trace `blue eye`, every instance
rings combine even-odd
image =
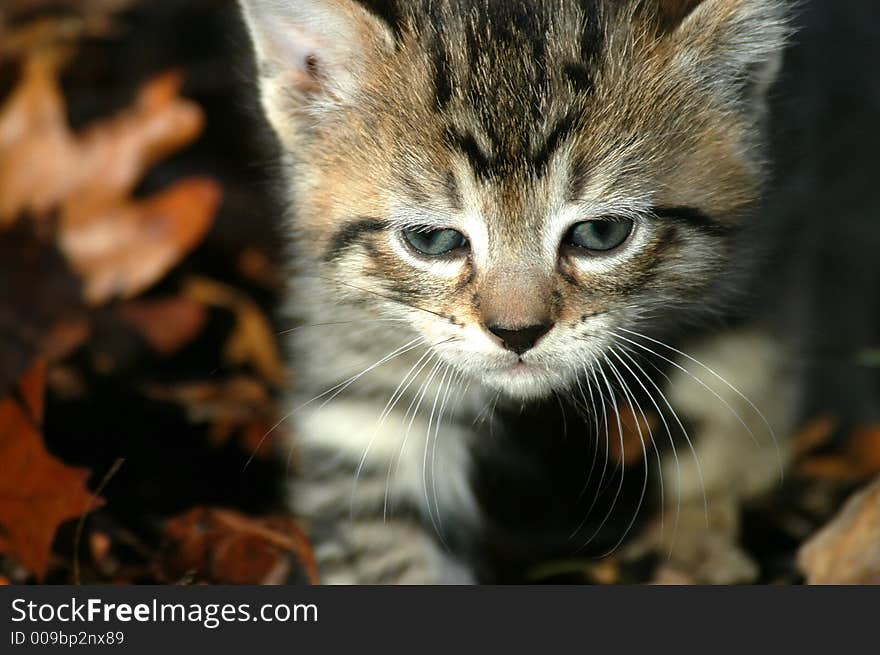
[[[449,254],[457,250],[464,248],[468,245],[466,237],[461,233],[453,229],[417,230],[404,230],[403,236],[409,245],[418,252],[426,256],[437,257]]]
[[[595,220],[583,222],[572,227],[566,236],[564,241],[565,245],[598,252],[605,252],[613,250],[619,247],[629,238],[634,228],[634,221],[625,219],[615,219],[613,220]]]

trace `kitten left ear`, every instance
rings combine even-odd
[[[704,74],[711,83],[716,84],[720,92],[741,100],[763,106],[767,92],[775,81],[781,67],[783,51],[791,31],[785,2],[778,0],[662,0],[683,9],[685,15],[672,33],[682,47],[693,53],[704,69]]]
[[[289,133],[298,127],[291,124],[301,112],[320,113],[350,100],[358,91],[360,83],[373,60],[383,49],[393,45],[393,39],[387,25],[355,0],[239,0],[254,43],[259,66],[263,101],[270,120],[285,142]]]

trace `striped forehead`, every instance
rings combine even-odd
[[[485,179],[544,173],[555,150],[575,128],[581,103],[592,93],[594,75],[604,44],[595,0],[566,1],[562,0],[422,0],[397,4],[392,0],[360,0],[368,9],[388,23],[399,40],[414,39],[431,62],[431,106],[444,130],[447,147],[465,157],[477,177]]]

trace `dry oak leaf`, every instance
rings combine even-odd
[[[798,559],[800,567],[806,575],[809,584],[880,584],[880,477],[874,483],[848,501],[843,510],[834,520],[801,548]]]
[[[163,577],[172,580],[188,579],[216,584],[245,584],[276,585],[296,581],[318,583],[318,572],[309,540],[296,522],[288,516],[276,516],[260,519],[251,518],[229,510],[204,508],[195,508],[189,512],[171,520],[165,526],[166,543],[159,566]]]
[[[629,465],[638,461],[642,461],[653,446],[652,442],[654,430],[657,428],[658,420],[656,416],[650,412],[638,413],[632,407],[620,405],[613,414],[613,418],[609,419],[609,435],[608,446],[609,454],[614,462]],[[616,422],[615,418],[619,418],[620,424]]]
[[[215,382],[200,382],[170,386],[152,385],[146,389],[147,396],[156,401],[174,403],[186,409],[190,420],[195,423],[207,423],[232,421],[237,424],[268,420],[274,415],[275,409],[270,395],[264,384],[258,380],[242,376],[227,380]]]
[[[46,377],[46,365],[38,362],[22,379],[14,391],[0,402],[0,460],[3,464],[3,474],[0,478],[0,551],[11,555],[40,579],[45,575],[50,558],[53,539],[59,526],[66,521],[81,516],[102,503],[93,497],[85,484],[90,471],[65,465],[47,452],[41,438],[39,427],[43,412],[43,400]]]
[[[205,177],[182,180],[150,199],[132,200],[129,196],[147,169],[195,139],[202,130],[204,115],[196,105],[179,97],[181,76],[170,72],[143,85],[133,106],[113,118],[102,120],[74,135],[68,126],[57,73],[66,58],[62,49],[43,48],[31,53],[24,63],[20,82],[0,111],[0,230],[26,215],[45,223],[57,214],[58,243],[74,269],[85,281],[84,296],[95,305],[117,297],[133,297],[159,280],[201,241],[212,223],[222,194],[217,183]]]
[[[828,455],[819,455],[803,460],[798,466],[797,471],[802,477],[848,482],[865,481],[880,473],[880,426],[862,426],[847,437],[840,452]]]
[[[255,302],[237,290],[209,279],[196,277],[187,281],[183,291],[184,296],[209,306],[221,307],[234,313],[236,317],[236,326],[224,349],[224,358],[235,364],[251,364],[267,381],[280,385],[285,381],[286,375],[272,325]]]
[[[159,354],[167,356],[173,355],[192,342],[204,328],[207,320],[207,310],[204,305],[183,297],[175,297],[162,299],[131,301],[120,306],[119,311],[122,320],[132,328]]]

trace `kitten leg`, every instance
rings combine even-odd
[[[466,435],[454,426],[441,426],[437,451],[431,443],[425,458],[425,440],[429,434],[429,421],[418,415],[410,427],[411,416],[395,411],[382,419],[383,406],[369,400],[337,401],[325,408],[304,412],[297,424],[298,473],[292,487],[294,511],[309,522],[323,584],[470,584],[475,580],[465,566],[446,550],[437,534],[441,521],[471,520],[477,513],[467,480]],[[423,472],[426,459],[443,475],[436,483]]]
[[[700,581],[719,583],[749,582],[757,577],[757,568],[737,546],[740,508],[743,502],[767,492],[779,483],[789,457],[787,437],[791,432],[795,418],[797,386],[792,364],[783,347],[767,332],[755,328],[722,334],[687,350],[692,359],[680,355],[675,358],[679,368],[673,367],[668,394],[673,405],[690,428],[695,452],[693,456],[680,447],[678,467],[670,457],[664,463],[664,478],[667,482],[667,503],[681,499],[678,535],[668,535],[676,544],[672,559]],[[708,531],[705,503],[708,507]]]

